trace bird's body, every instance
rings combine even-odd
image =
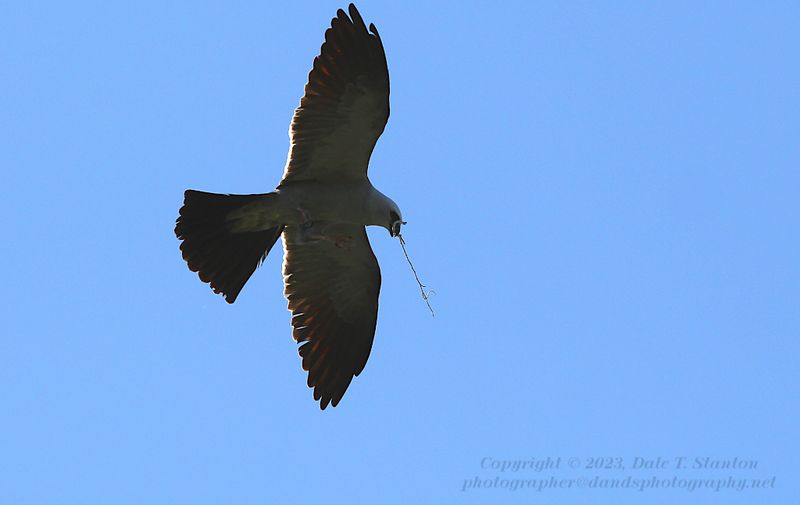
[[[303,225],[309,222],[333,222],[367,226],[385,226],[386,218],[393,209],[399,213],[397,205],[377,189],[366,179],[324,182],[314,181],[301,181],[279,187],[273,192],[259,196],[251,203],[233,212],[228,216],[237,231],[260,231],[271,228],[279,224]]]
[[[403,223],[398,205],[371,185],[367,173],[370,155],[389,117],[389,77],[382,42],[373,24],[367,28],[354,5],[349,5],[349,16],[340,9],[326,32],[320,55],[316,57],[304,93],[290,125],[291,146],[282,179],[274,192],[248,195],[230,195],[187,190],[175,230],[188,266],[231,304],[280,236],[284,247],[284,290],[292,315],[293,337],[300,345],[303,368],[308,371],[308,383],[323,410],[328,404],[337,405],[354,377],[362,371],[370,352],[377,320],[380,271],[366,235],[365,226],[375,225],[384,227],[395,237]]]

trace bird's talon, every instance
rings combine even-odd
[[[311,216],[308,211],[301,206],[298,206],[297,209],[301,216],[301,225],[300,225],[303,230],[306,230],[312,227],[314,223]]]
[[[337,248],[351,248],[353,240],[353,236],[337,236],[333,238],[334,244]]]

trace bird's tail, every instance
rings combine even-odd
[[[284,224],[273,226],[253,221],[253,217],[257,218],[264,213],[258,213],[258,206],[269,204],[273,194],[241,195],[216,194],[187,189],[174,232],[182,242],[180,248],[190,270],[198,273],[201,280],[209,284],[215,293],[222,293],[229,304],[234,302],[244,285],[256,269],[264,260],[284,229]]]

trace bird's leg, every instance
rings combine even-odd
[[[301,229],[306,230],[310,229],[314,224],[314,223],[309,212],[300,205],[298,205],[297,210],[301,216]]]
[[[327,238],[325,239],[332,240],[334,244],[337,248],[350,249],[352,246],[353,236],[347,235],[333,235],[325,237]]]
[[[315,222],[311,220],[307,213],[303,210],[299,209],[304,215],[304,219],[300,226],[302,240],[305,242],[315,242],[329,239],[325,232],[328,226],[325,222]]]
[[[334,246],[341,249],[351,249],[354,237],[350,235],[336,234],[327,235],[325,234],[320,234],[313,237],[313,239],[318,240],[325,240],[333,243]]]
[[[349,249],[352,245],[354,237],[351,235],[332,233],[328,233],[331,223],[315,222],[308,221],[303,223],[300,227],[302,232],[302,237],[304,242],[328,241],[338,248]]]

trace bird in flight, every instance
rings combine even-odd
[[[217,293],[222,294],[228,303],[233,303],[254,271],[262,263],[278,238],[282,236],[284,292],[291,312],[292,336],[298,343],[303,369],[308,372],[308,384],[321,408],[338,405],[354,376],[361,374],[370,353],[376,327],[381,274],[364,226],[384,226],[392,237],[399,236],[403,219],[397,204],[373,187],[367,174],[370,155],[389,118],[389,75],[382,41],[373,23],[368,29],[354,4],[349,4],[349,15],[340,9],[326,31],[320,54],[315,58],[299,107],[295,110],[289,130],[290,148],[282,178],[274,192],[245,195],[219,194],[187,189],[175,228],[184,261]]]

